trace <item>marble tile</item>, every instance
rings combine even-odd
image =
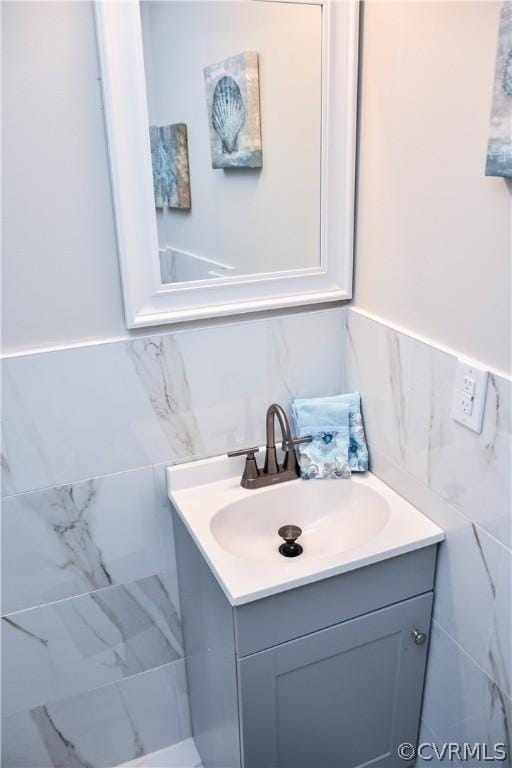
[[[192,738],[162,750],[149,754],[118,767],[119,768],[202,768],[202,763],[193,739]]]
[[[230,448],[260,440],[263,434],[265,409],[271,399],[287,399],[299,381],[301,393],[339,391],[341,380],[342,309],[265,319],[40,354],[8,358],[3,362],[3,462],[9,469],[4,494],[22,493],[149,465],[189,460],[196,457],[221,453]],[[287,344],[287,369],[278,368],[272,340],[277,336]]]
[[[429,488],[433,488],[433,479],[437,465],[435,459],[439,457],[440,451],[450,440],[455,423],[451,418],[451,403],[456,370],[456,360],[452,356],[427,345],[415,341],[413,380],[410,396],[410,421],[406,468]],[[445,499],[451,503],[452,497],[444,495]]]
[[[245,447],[264,434],[264,416],[268,398],[266,386],[266,354],[265,329],[269,321],[227,325],[213,333],[210,329],[202,329],[193,333],[181,334],[179,338],[189,382],[195,417],[201,426],[206,449],[203,453],[210,455],[224,453],[234,447]]]
[[[268,361],[267,365],[268,387],[267,405],[271,402],[277,402],[288,408],[293,398],[335,395],[342,392],[343,378],[343,367],[344,325],[346,308],[294,315],[268,320],[267,327]]]
[[[119,768],[202,768],[202,763],[193,739],[191,738],[162,750],[149,754],[118,767]]]
[[[434,618],[481,667],[485,666],[490,631],[497,597],[501,598],[502,587],[497,579],[507,552],[503,546],[453,509],[446,509],[445,518],[438,523],[447,531],[447,538],[440,548],[436,580],[436,590],[434,606]]]
[[[455,372],[455,360],[449,355],[419,342],[384,325],[350,310],[347,314],[347,357],[345,371],[346,389],[358,389],[362,395],[366,429],[369,443],[396,464],[409,472],[428,485],[431,472],[431,453],[443,438],[444,427],[449,423],[449,408]]]
[[[488,663],[489,636],[494,622],[499,620],[493,617],[511,616],[507,609],[507,581],[505,573],[510,562],[510,554],[504,546],[473,523],[458,510],[422,484],[419,480],[396,465],[374,449],[372,453],[372,471],[391,487],[444,529],[447,538],[439,547],[437,564],[434,609],[434,618],[482,668]]]
[[[457,506],[472,520],[502,542],[510,549],[512,545],[512,529],[510,469],[512,462],[512,440],[509,418],[511,383],[492,374],[489,379],[484,420],[482,434],[477,434],[452,421],[449,416],[452,393],[453,381],[445,386],[444,397],[437,397],[437,421],[445,427],[432,442],[429,483],[436,492]]]
[[[0,464],[1,475],[0,479],[1,483],[1,495],[4,497],[15,492],[15,487],[9,462],[7,452],[4,436],[4,428],[2,423],[1,428]]]
[[[158,499],[154,485],[153,471],[150,467],[63,486],[4,498],[2,513],[2,613],[7,614],[113,585],[132,581],[160,572],[166,567],[171,568],[172,554],[166,555],[167,566],[163,566],[159,530]]]
[[[412,386],[415,346],[413,341],[407,337],[396,334],[384,325],[373,323],[348,309],[346,317],[346,351],[344,375],[344,391],[361,391],[362,406],[367,442],[397,463],[406,459],[409,428],[410,397]]]
[[[176,696],[178,717],[180,726],[180,732],[189,736],[192,732],[192,728],[188,688],[188,683],[186,671],[186,664],[185,659],[180,659],[174,664],[175,672],[175,692]]]
[[[162,573],[161,578],[163,579],[172,604],[180,615],[180,603],[177,568],[176,563],[172,508],[168,497],[167,490],[166,463],[153,467],[153,471],[156,500],[156,511],[159,533],[161,553],[160,558],[162,565]]]
[[[180,622],[177,612],[171,601],[163,579],[158,576],[151,576],[128,585],[111,587],[56,603],[9,615],[2,620],[3,714],[19,712],[75,695],[176,660],[183,656]]]
[[[512,443],[510,417],[511,382],[491,374],[487,395],[483,431],[479,435],[452,421],[450,414],[456,366],[455,357],[391,329],[352,310],[348,310],[346,323],[347,347],[345,366],[345,389],[361,391],[367,437],[370,446],[410,473],[510,549],[512,545],[512,532],[510,467],[512,458]]]
[[[126,343],[124,347],[131,362],[139,384],[143,389],[155,418],[166,438],[173,458],[186,457],[205,453],[205,446],[193,407],[189,381],[183,357],[182,345],[177,335],[170,334],[136,339]],[[189,340],[186,335],[183,340],[186,344]]]
[[[11,768],[48,768],[52,766],[66,768],[104,768],[117,765],[190,738],[190,733],[181,730],[176,691],[176,666],[180,661],[83,694],[34,708],[4,718],[2,732],[2,764]]]
[[[486,425],[482,434],[476,438],[461,427],[451,441],[440,446],[433,462],[432,479],[432,488],[456,505],[473,521],[486,530],[510,549],[512,545],[512,529],[510,475],[512,452],[512,441],[510,435],[498,431],[491,436],[486,415]]]
[[[162,668],[156,669],[151,673],[146,673],[129,678],[121,684],[123,697],[141,736],[141,743],[146,744],[170,745],[191,737],[191,731],[188,694],[182,685],[185,663],[182,658],[175,662]],[[164,741],[164,735],[161,727],[162,723],[159,713],[165,709],[172,714],[168,736]]]
[[[453,640],[437,623],[433,622],[423,708],[423,718],[441,742],[474,743],[486,743],[492,749],[496,743],[510,744],[510,728],[512,713],[512,701]],[[502,765],[510,765],[510,755],[508,761],[501,762]]]
[[[45,488],[152,464],[151,455],[160,455],[163,460],[171,457],[172,452],[126,350],[128,342],[120,342],[6,359],[3,363],[4,451],[11,470],[12,482],[16,493]]]
[[[437,740],[437,737],[433,730],[428,726],[426,722],[422,719],[420,723],[420,727],[418,737],[418,744],[425,743],[431,743]]]
[[[341,390],[344,310],[334,309],[153,336],[100,345],[5,359],[3,370],[3,469],[5,571],[3,637],[5,739],[6,764],[10,766],[112,766],[190,736],[190,716],[182,645],[172,523],[165,485],[165,465],[263,441],[265,409],[274,400],[288,408],[293,395],[333,394]],[[164,687],[158,675],[167,668]]]
[[[426,763],[430,766],[441,766],[447,764],[436,755],[435,746],[442,748],[439,738],[426,723],[423,719],[420,724],[420,729],[417,742],[417,749],[420,753],[416,759],[415,766],[418,768]]]
[[[492,617],[486,661],[484,666],[488,674],[508,695],[512,697],[512,577],[512,553],[506,552],[496,579],[496,596],[494,612]]]
[[[490,744],[510,738],[510,670],[511,644],[510,617],[511,551],[511,467],[510,380],[490,375],[482,434],[478,435],[453,422],[450,415],[456,364],[456,357],[400,333],[349,309],[347,313],[347,346],[344,375],[345,389],[361,390],[372,471],[446,530],[446,540],[439,548],[431,648],[424,705],[425,726],[439,741],[486,741]]]

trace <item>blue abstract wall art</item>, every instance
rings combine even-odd
[[[512,177],[512,4],[511,0],[506,0],[503,4],[501,12],[496,63],[490,131],[487,154],[486,169],[486,176],[493,176]]]
[[[150,137],[155,205],[158,209],[167,206],[171,208],[190,209],[191,203],[187,130],[186,124],[181,123],[160,127],[150,125]]]

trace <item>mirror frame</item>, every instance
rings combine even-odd
[[[170,284],[161,284],[153,187],[140,10],[138,1],[96,0],[95,13],[117,237],[127,328],[135,328],[197,319],[351,299],[352,281],[356,138],[359,0],[305,0],[322,8],[322,89],[320,263],[318,267]],[[296,0],[249,0],[259,2]]]

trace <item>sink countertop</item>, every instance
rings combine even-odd
[[[371,473],[353,474],[350,480],[298,480],[256,490],[245,490],[239,485],[245,458],[229,459],[224,456],[167,467],[168,497],[205,558],[231,605],[237,606],[293,588],[349,571],[437,543],[444,539],[444,531]],[[276,549],[282,541],[277,535],[279,524],[299,524],[304,529],[299,541],[304,547],[304,555],[294,558],[284,558]]]

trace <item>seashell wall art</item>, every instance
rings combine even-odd
[[[182,123],[160,127],[150,126],[151,159],[152,163],[155,207],[160,208],[167,206],[171,208],[190,209],[191,203],[188,151],[187,126]]]
[[[262,168],[262,152],[260,118],[259,72],[257,52],[248,51],[232,57],[204,69],[208,115],[209,121],[212,164],[213,169],[238,168]]]

